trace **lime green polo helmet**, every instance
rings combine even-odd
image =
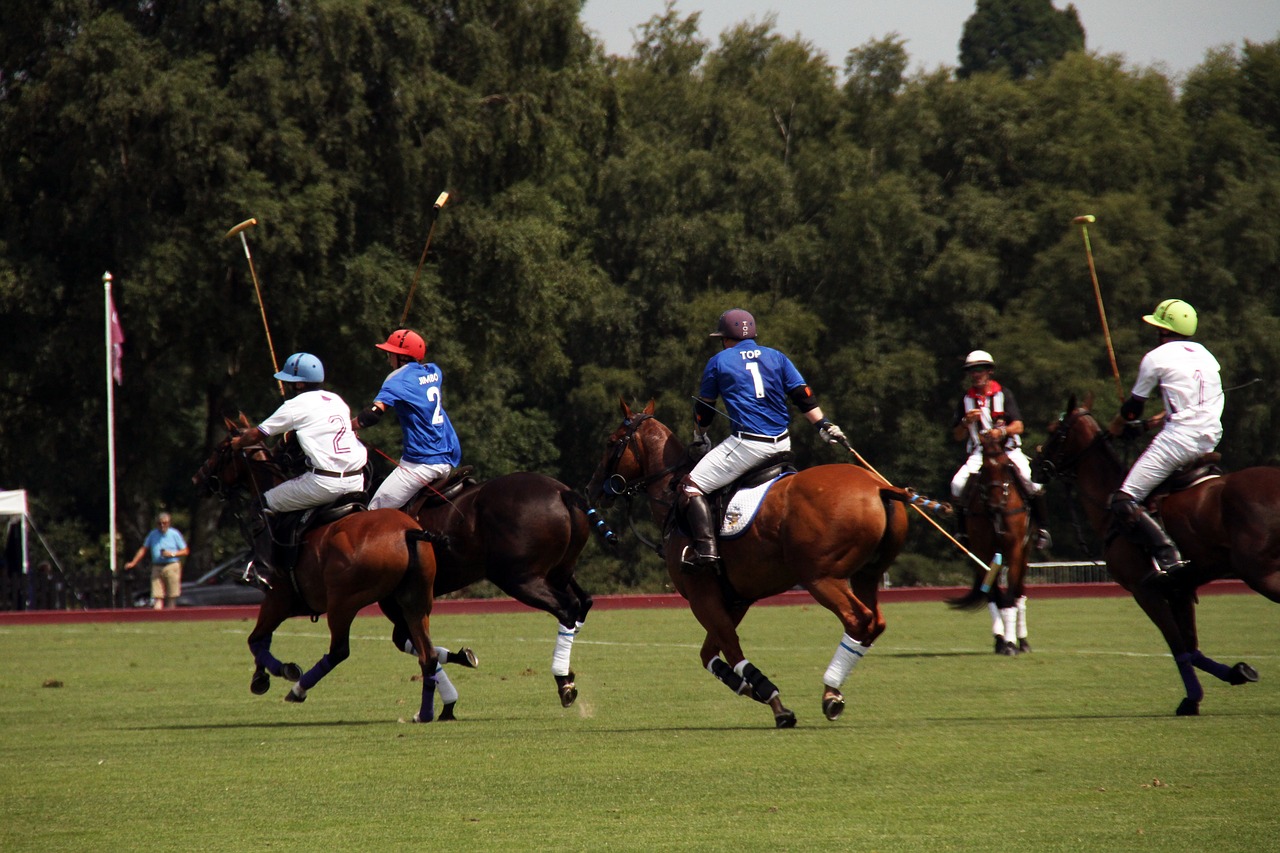
[[[1194,335],[1198,326],[1198,319],[1196,311],[1190,304],[1178,299],[1166,299],[1155,308],[1152,314],[1144,315],[1142,319],[1148,324],[1188,337]]]

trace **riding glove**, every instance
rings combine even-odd
[[[823,439],[829,443],[834,444],[848,444],[847,437],[838,425],[826,419],[824,419],[816,424]]]

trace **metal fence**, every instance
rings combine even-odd
[[[1091,583],[1113,583],[1104,563],[1090,561],[1088,562],[1029,562],[1025,584],[1068,584]]]

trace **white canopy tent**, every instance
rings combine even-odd
[[[19,524],[21,528],[20,538],[21,546],[21,574],[29,575],[29,567],[27,534],[29,517],[27,505],[27,498],[25,490],[0,491],[0,520],[4,521],[5,531],[5,543],[9,541],[10,530],[14,524]]]

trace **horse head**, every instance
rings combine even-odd
[[[240,451],[233,450],[232,440],[253,425],[242,411],[237,421],[224,417],[224,423],[228,434],[216,445],[208,458],[191,478],[196,486],[205,485],[215,494],[224,494],[229,490],[243,484],[251,474],[250,463],[268,463],[269,456],[266,446],[260,443]]]
[[[645,465],[643,442],[638,439],[637,435],[645,421],[653,418],[655,403],[652,398],[641,412],[634,412],[623,398],[618,397],[623,417],[622,422],[609,436],[601,461],[592,476],[587,489],[588,501],[593,505],[609,508],[618,496],[633,493],[630,484],[643,478]]]
[[[1092,412],[1093,395],[1089,394],[1078,406],[1074,393],[1069,399],[1065,410],[1059,418],[1048,426],[1048,438],[1037,450],[1033,465],[1042,481],[1073,476],[1082,457],[1095,446],[1108,440],[1111,436]]]

